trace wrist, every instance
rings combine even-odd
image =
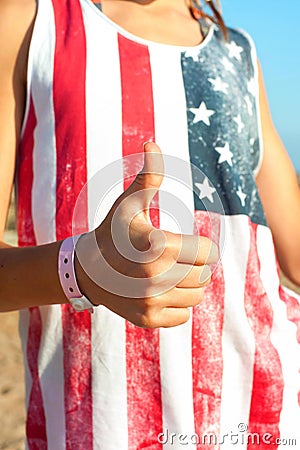
[[[96,243],[95,239],[95,235],[92,231],[92,233],[87,233],[81,236],[77,243],[75,248],[74,261],[74,268],[79,289],[87,298],[91,299],[91,302],[97,306],[97,302],[95,299],[97,295],[97,285],[96,283],[89,274],[93,273],[96,264],[98,264],[95,249]]]
[[[65,295],[73,307],[77,312],[87,310],[92,313],[94,304],[83,294],[78,285],[77,278],[75,270],[74,262],[75,254],[75,247],[77,242],[82,236],[72,236],[62,241],[59,251],[58,260],[58,271],[60,283]]]

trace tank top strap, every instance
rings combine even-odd
[[[91,0],[94,5],[101,11],[102,11],[102,9],[101,0]]]

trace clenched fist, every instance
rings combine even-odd
[[[81,291],[96,305],[102,305],[138,326],[150,328],[175,326],[186,322],[189,317],[189,307],[199,304],[203,297],[203,287],[210,282],[211,272],[208,265],[217,261],[218,253],[216,245],[209,238],[171,233],[155,228],[150,221],[149,206],[163,179],[164,168],[162,155],[158,146],[152,142],[144,145],[144,167],[130,186],[115,202],[105,219],[95,231],[88,233],[81,238],[77,245],[76,273]]]

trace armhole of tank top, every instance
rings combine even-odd
[[[251,60],[254,72],[254,76],[256,84],[256,93],[255,100],[257,119],[257,124],[259,144],[259,156],[257,164],[253,171],[254,178],[256,178],[259,172],[262,165],[263,158],[264,152],[262,131],[262,127],[260,110],[259,97],[259,75],[257,54],[256,47],[254,42],[252,38],[245,30],[241,29],[237,29],[238,32],[246,38],[249,43],[251,51]]]
[[[211,27],[212,26],[214,25],[212,21],[211,23],[207,18],[200,17],[198,20],[198,21],[200,28],[203,39],[205,39],[207,36]]]
[[[31,82],[33,62],[34,48],[33,50],[35,40],[36,30],[37,26],[36,26],[39,16],[40,4],[41,0],[36,0],[36,12],[33,29],[30,41],[28,55],[27,63],[26,78],[26,98],[24,115],[22,123],[21,131],[20,136],[20,140],[22,140],[26,126],[29,112],[30,105],[31,91]]]
[[[91,1],[102,13],[102,8],[101,1],[99,0],[91,0]]]

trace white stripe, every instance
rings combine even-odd
[[[93,440],[95,449],[108,450],[113,450],[117,449],[124,450],[128,449],[127,397],[126,368],[126,342],[125,321],[120,317],[103,307],[98,307],[92,317],[92,371],[93,389],[92,393],[93,401],[93,425],[94,433]]]
[[[299,372],[300,354],[300,347],[297,342],[296,333],[296,326],[287,319],[286,305],[279,297],[279,286],[274,249],[271,233],[269,229],[262,226],[258,226],[257,233],[257,240],[258,254],[261,266],[261,278],[272,306],[273,312],[273,324],[270,338],[279,355],[281,361],[284,381],[283,401],[280,419],[280,432],[281,438],[297,438],[298,446],[300,442],[300,409],[298,403],[298,393],[300,390],[300,376]],[[278,449],[295,449],[295,446],[284,445],[280,445]]]
[[[191,318],[187,323],[177,327],[169,329],[160,329],[160,354],[161,376],[161,384],[163,415],[163,430],[169,433],[176,433],[176,437],[173,441],[169,440],[164,445],[164,449],[182,449],[182,444],[178,441],[180,432],[189,437],[195,433],[194,422],[193,397],[192,360],[191,338],[192,332],[192,321]],[[191,448],[188,444],[184,448]],[[186,441],[191,442],[190,437]]]
[[[31,51],[34,56],[34,60],[32,64],[34,68],[31,78],[33,102],[38,120],[34,135],[35,141],[40,145],[34,146],[33,159],[33,173],[34,175],[32,193],[32,211],[34,228],[37,244],[41,244],[54,241],[56,240],[55,220],[56,202],[56,157],[55,134],[53,99],[53,69],[54,63],[55,29],[54,14],[51,0],[38,1],[38,12],[35,24],[35,30],[31,45]]]
[[[29,397],[32,387],[32,379],[28,364],[27,355],[28,336],[29,328],[30,317],[30,313],[29,309],[22,309],[19,314],[19,333],[21,341],[22,349],[24,364],[25,386],[25,404],[26,414],[28,410]],[[28,446],[27,439],[26,440],[26,450],[27,450]]]
[[[185,94],[182,76],[180,52],[176,49],[173,54],[168,48],[153,45],[149,47],[152,72],[155,126],[155,139],[164,154],[165,170],[165,176],[159,192],[160,222],[160,228],[187,234],[193,234],[194,215],[194,205],[191,174],[189,157]],[[160,354],[163,418],[163,429],[172,432],[190,435],[194,433],[193,387],[192,370],[192,319],[188,323],[172,329],[160,329]],[[165,449],[178,449],[183,447],[176,438],[173,442],[169,441],[164,445]],[[167,75],[172,72],[172,79]],[[177,205],[180,199],[181,204]]]
[[[83,16],[85,25],[87,45],[86,99],[87,109],[87,159],[89,228],[94,229],[104,218],[115,200],[123,191],[122,132],[121,87],[117,33],[101,19],[101,14],[91,14],[91,8],[95,7],[89,2],[82,0]],[[92,317],[92,387],[93,409],[93,444],[95,449],[112,450],[118,449],[126,450],[128,439],[127,405],[125,321],[105,308],[97,308]],[[113,90],[106,88],[111,85],[115,86]],[[109,165],[114,161],[118,162],[112,166]],[[116,185],[114,189],[109,190],[112,185]]]
[[[48,450],[61,450],[65,449],[65,417],[64,394],[64,379],[62,330],[61,305],[53,305],[40,308],[42,323],[42,336],[38,362],[40,382],[46,421],[47,437]]]
[[[83,1],[83,17],[85,25],[87,46],[86,98],[87,120],[87,160],[88,194],[89,228],[94,229],[105,217],[114,201],[123,191],[122,137],[121,86],[117,34],[98,14],[91,14],[90,8],[95,6]],[[114,86],[114,89],[109,89],[108,86]],[[116,184],[115,190],[110,188]],[[118,162],[111,166],[114,161]]]
[[[244,301],[245,282],[250,242],[248,216],[237,215],[239,216],[227,216],[221,224],[221,242],[225,242],[222,262],[225,284],[224,313],[224,319],[222,340],[223,358],[223,371],[221,404],[220,439],[227,434],[238,433],[238,424],[243,423],[248,424],[253,380],[253,371],[255,348],[255,340],[245,312]],[[222,446],[222,450],[232,449],[232,445],[227,438]],[[246,448],[246,444],[239,443],[239,448]]]
[[[36,25],[38,21],[38,17],[40,8],[39,9],[40,0],[37,0],[37,12],[35,20],[33,25],[33,29],[32,33],[29,47],[27,64],[26,85],[26,98],[25,109],[22,124],[20,138],[23,139],[29,113],[31,97],[32,81],[32,74],[34,65],[35,55],[35,46],[38,42],[39,36],[35,37],[36,33],[40,33]]]
[[[160,219],[161,227],[170,231],[188,234],[193,234],[194,222],[194,209],[193,186],[189,155],[185,92],[181,67],[181,54],[176,48],[172,53],[169,48],[149,46],[152,75],[154,108],[155,128],[155,139],[164,154],[165,174],[159,193]],[[172,79],[168,76],[172,72]]]

